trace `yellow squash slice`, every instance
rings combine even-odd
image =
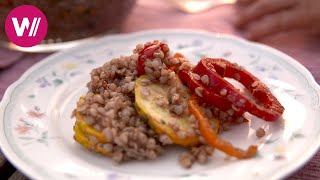
[[[190,114],[188,113],[184,113],[180,116],[175,115],[174,113],[170,112],[168,107],[164,107],[157,104],[157,99],[162,98],[167,98],[168,96],[169,86],[164,84],[156,83],[152,83],[145,86],[142,85],[143,80],[149,78],[145,75],[140,77],[136,80],[135,89],[135,102],[136,108],[139,114],[140,115],[147,119],[148,123],[153,129],[156,133],[161,134],[165,134],[169,136],[173,143],[184,146],[190,146],[198,144],[198,137],[195,135],[191,137],[186,137],[182,138],[177,135],[177,133],[172,126],[173,124],[181,131],[185,131],[185,134],[193,130],[189,120]],[[149,93],[148,97],[144,96],[142,91],[143,88],[147,88]],[[188,90],[185,86],[185,90],[184,95],[190,96]]]
[[[109,155],[112,153],[103,149],[100,145],[103,144],[107,144],[108,142],[102,133],[98,131],[91,126],[87,124],[84,118],[81,114],[77,112],[76,115],[76,122],[74,126],[74,138],[77,142],[85,147],[91,151],[94,151],[104,155]],[[97,139],[98,142],[94,143],[90,141],[90,136],[92,136]],[[85,100],[84,99],[82,96],[79,101]]]

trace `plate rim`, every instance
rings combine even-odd
[[[161,34],[184,33],[191,33],[195,35],[203,35],[216,38],[219,37],[230,39],[252,46],[257,46],[262,49],[266,50],[278,56],[283,57],[283,60],[288,62],[290,64],[302,74],[305,78],[310,87],[314,89],[317,94],[320,95],[320,86],[315,80],[310,71],[299,62],[293,58],[277,49],[271,47],[257,42],[252,42],[242,38],[238,36],[221,33],[218,33],[201,30],[187,29],[158,29],[154,30],[150,30],[119,34],[110,35],[104,36],[94,41],[87,44],[83,44],[64,50],[55,53],[46,57],[42,60],[36,63],[29,68],[23,73],[21,77],[9,86],[6,90],[0,103],[0,114],[2,121],[0,124],[0,147],[2,152],[10,163],[17,169],[24,173],[26,176],[38,179],[40,179],[44,177],[38,173],[30,166],[28,166],[26,162],[17,156],[8,142],[8,140],[5,136],[4,129],[4,112],[7,106],[10,102],[12,98],[12,94],[15,88],[20,84],[33,72],[58,57],[74,51],[75,50],[81,48],[89,47],[100,43],[109,39],[130,38],[141,36],[148,34]],[[304,165],[317,153],[320,148],[320,142],[313,142],[310,146],[300,157],[295,158],[295,161],[291,162],[288,166],[280,172],[275,172],[272,177],[272,179],[284,178],[288,176],[292,173],[300,168]],[[319,107],[319,101],[318,104]]]

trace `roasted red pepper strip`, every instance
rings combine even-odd
[[[194,93],[196,88],[201,87],[203,88],[201,93],[202,97],[199,98],[208,104],[212,105],[222,111],[226,112],[231,109],[235,112],[229,116],[233,117],[232,121],[233,120],[237,120],[234,118],[238,118],[242,116],[244,112],[240,109],[239,108],[236,112],[232,107],[232,103],[226,99],[226,98],[216,94],[208,89],[201,81],[194,79],[194,78],[191,71],[183,70],[178,71],[178,75],[181,81],[185,83],[189,88],[191,90],[192,90]]]
[[[233,146],[230,142],[225,141],[218,136],[213,130],[210,125],[209,120],[206,116],[204,111],[202,111],[202,110],[196,101],[195,97],[191,96],[189,100],[189,107],[188,105],[189,110],[194,116],[198,124],[200,131],[201,134],[208,144],[222,151],[231,156],[232,156],[236,157],[240,159],[245,159],[253,157],[256,154],[257,150],[257,146],[250,146],[247,150],[243,150]]]
[[[235,64],[223,59],[203,58],[195,67],[193,71],[201,76],[205,75],[209,75],[209,82],[208,87],[213,91],[218,94],[222,91],[227,91],[226,95],[227,99],[233,103],[233,105],[267,121],[273,121],[279,118],[282,114],[284,110],[283,106],[280,103],[272,94],[269,88],[262,82],[252,74],[236,64]],[[223,79],[225,77],[233,78],[243,84],[260,103],[259,104],[241,94],[232,84]]]
[[[144,74],[145,74],[145,68],[144,70],[145,65],[145,61],[148,59],[152,59],[153,57],[154,52],[160,48],[164,48],[163,47],[168,45],[164,43],[159,42],[161,43],[152,43],[147,46],[146,46],[141,50],[139,52],[138,65],[137,69],[138,71],[138,75],[140,76]]]

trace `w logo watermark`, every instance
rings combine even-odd
[[[21,25],[19,27],[18,19],[16,18],[12,18],[12,20],[16,33],[18,37],[22,37],[24,33],[25,29],[29,29],[29,27],[30,23],[28,18],[23,18]],[[41,19],[40,17],[38,18],[33,18],[32,25],[29,31],[28,37],[34,36],[33,37],[36,35]]]
[[[28,5],[24,5],[16,8],[11,11],[8,15],[6,19],[5,28],[8,39],[13,43],[19,46],[24,47],[30,47],[34,46],[38,44],[43,40],[46,35],[48,26],[46,18],[44,14],[37,8],[33,6]]]

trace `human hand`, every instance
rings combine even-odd
[[[240,28],[246,29],[246,33],[248,38],[253,40],[257,40],[269,35],[274,34],[281,32],[286,32],[292,30],[301,30],[307,33],[320,34],[320,0],[238,0],[237,2],[241,7],[241,11],[237,20],[236,25]]]

